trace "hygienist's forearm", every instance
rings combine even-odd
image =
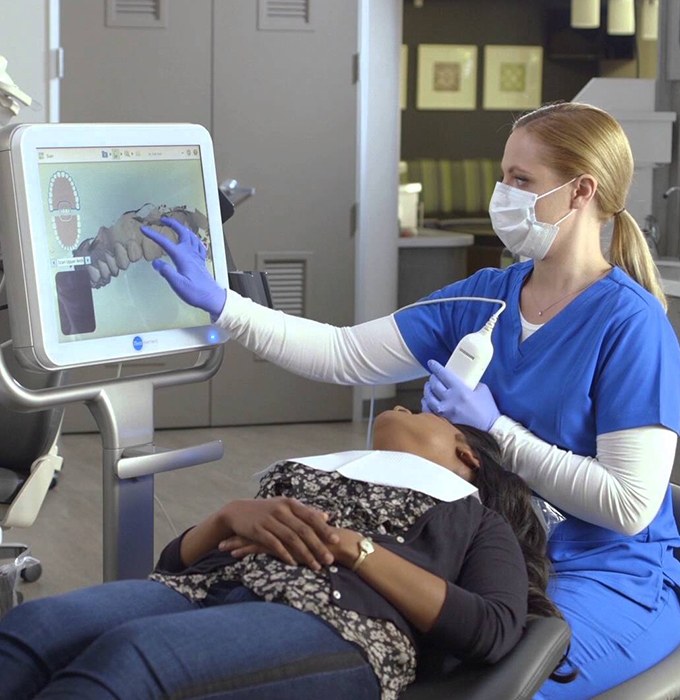
[[[399,382],[423,376],[427,373],[406,347],[392,315],[352,327],[341,328],[307,319],[293,316],[261,306],[229,290],[224,309],[217,323],[229,331],[231,337],[259,356],[296,374],[315,380],[341,384],[364,385]]]
[[[673,463],[677,438],[674,432],[660,426],[648,426],[600,435],[597,439],[597,458],[577,455],[540,440],[521,425],[502,415],[490,430],[502,447],[505,466],[523,477],[532,489],[555,506],[585,521],[622,533],[633,535],[645,528],[656,515],[666,491]]]

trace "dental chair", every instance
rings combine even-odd
[[[461,665],[454,673],[444,678],[417,681],[401,696],[402,700],[510,700],[530,700],[558,665],[568,646],[571,634],[568,624],[561,619],[531,616],[520,640],[510,653],[494,665]]]
[[[566,650],[570,639],[570,630],[566,623],[555,618],[537,618],[530,619],[519,643],[507,656],[493,666],[462,666],[447,678],[428,681],[418,681],[403,694],[403,700],[497,700],[530,700],[555,668]],[[650,669],[607,691],[596,696],[592,700],[680,700],[680,647]],[[676,520],[680,525],[680,484],[671,484],[674,510]],[[676,550],[676,556],[680,559],[680,550]]]
[[[0,404],[0,424],[2,428],[3,438],[0,442],[0,539],[0,560],[14,559],[30,551],[28,545],[4,542],[4,531],[13,527],[26,528],[33,524],[54,479],[61,468],[64,459],[58,454],[57,444],[63,416],[63,409],[53,409],[31,413],[18,413]],[[21,569],[21,577],[28,582],[39,579],[41,571],[40,564],[33,559],[30,564]],[[29,379],[35,388],[60,381],[58,376],[38,375]],[[2,350],[6,358],[12,349],[5,345]]]
[[[31,413],[17,412],[0,403],[0,527],[0,565],[6,560],[15,560],[31,551],[26,544],[4,542],[4,531],[13,527],[26,528],[33,524],[49,489],[62,466],[63,460],[58,453],[57,444],[63,417],[63,408],[40,411]],[[28,372],[19,366],[14,358],[10,345],[6,343],[10,336],[6,309],[0,312],[0,350],[17,378],[27,386],[37,389],[61,383],[63,373],[42,373]],[[21,577],[28,582],[37,580],[42,572],[39,562],[32,557],[20,570]]]
[[[677,700],[680,696],[680,646],[667,657],[648,670],[609,690],[595,697],[594,700]],[[680,485],[671,483],[674,514],[680,527]],[[676,558],[680,559],[680,549],[675,552]]]

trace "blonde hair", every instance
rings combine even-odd
[[[594,177],[598,184],[594,199],[600,215],[601,224],[613,217],[613,234],[609,254],[610,262],[620,267],[631,277],[656,297],[667,310],[667,301],[659,281],[657,269],[641,230],[634,218],[626,211],[625,204],[633,175],[634,164],[629,142],[620,124],[607,112],[591,105],[572,102],[547,104],[515,120],[513,131],[523,127],[539,139],[547,152],[547,166],[563,175],[566,181],[587,173]]]

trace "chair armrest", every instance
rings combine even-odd
[[[648,670],[613,688],[596,696],[593,700],[639,700],[643,698],[647,700],[666,700],[680,697],[680,647],[664,659]]]
[[[33,524],[37,516],[51,484],[55,471],[61,468],[63,458],[57,454],[56,444],[47,454],[39,458],[33,463],[30,474],[14,497],[10,504],[0,507],[0,526],[4,528],[16,527],[25,528]]]
[[[531,617],[528,622],[520,641],[503,659],[492,665],[480,665],[464,664],[451,675],[442,679],[417,682],[404,693],[403,700],[488,700],[492,698],[503,698],[507,700],[530,700],[559,663],[567,648],[571,637],[571,632],[567,623],[557,618]]]

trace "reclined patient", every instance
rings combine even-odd
[[[531,506],[531,493],[520,478],[498,466],[498,450],[489,435],[429,414],[414,414],[400,408],[379,414],[374,428],[373,452],[284,460],[264,472],[256,498],[230,502],[166,546],[149,580],[112,582],[26,603],[14,608],[0,623],[0,699],[41,698],[257,698],[394,699],[415,678],[417,670],[447,671],[463,660],[495,662],[516,645],[529,613],[560,616],[545,594],[549,570],[545,552],[545,533]]]

